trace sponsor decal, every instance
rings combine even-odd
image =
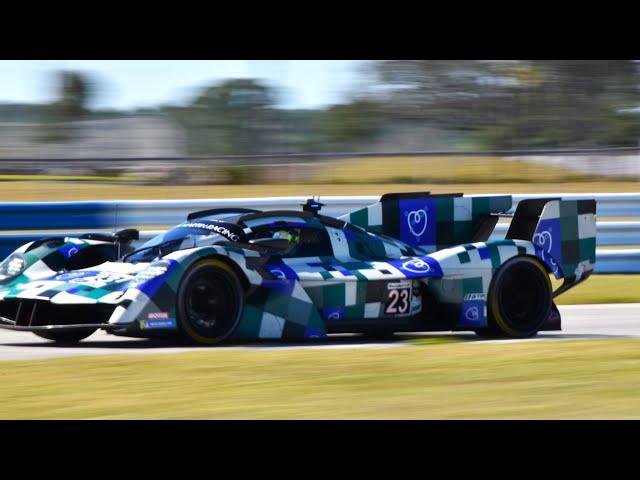
[[[326,337],[326,334],[321,330],[316,328],[308,327],[307,327],[305,331],[304,336],[306,338],[321,338]]]
[[[73,278],[66,280],[72,283],[89,286],[95,288],[101,288],[112,283],[119,283],[128,281],[133,278],[129,275],[125,275],[112,272],[100,272],[96,274],[93,271],[94,275]]]
[[[238,242],[240,240],[240,236],[232,231],[228,228],[222,225],[215,224],[212,220],[212,223],[196,222],[189,222],[181,224],[180,227],[187,228],[199,229],[217,233],[225,237],[234,242]]]
[[[412,259],[402,263],[401,268],[410,272],[415,273],[428,273],[431,269],[430,265],[424,260],[419,258],[415,258],[417,259]]]
[[[388,315],[394,315],[399,316],[409,314],[410,312],[412,297],[412,282],[399,282],[391,284],[388,284],[388,292],[387,301],[383,312]]]
[[[169,312],[151,312],[147,314],[147,319],[152,320],[165,320],[169,319]]]
[[[419,209],[404,213],[407,215],[407,219],[406,219],[409,230],[416,238],[418,241],[427,229],[428,221],[428,215],[426,209]]]
[[[71,246],[66,246],[59,249],[59,252],[63,254],[66,258],[69,258],[76,254],[79,250],[76,246],[70,245]]]
[[[79,278],[95,276],[96,272],[94,271],[77,271],[75,272],[70,272],[61,274],[56,276],[55,280],[63,281],[67,281]]]
[[[345,316],[345,308],[343,307],[332,307],[330,308],[325,308],[323,311],[323,315],[326,320],[339,320]]]
[[[482,326],[485,324],[484,317],[485,300],[475,299],[477,300],[466,300],[463,302],[459,321],[459,326],[469,326],[473,327]]]
[[[408,199],[399,201],[400,216],[399,220],[400,234],[400,239],[412,245],[431,245],[435,244],[436,236],[436,203],[434,199]]]
[[[172,329],[176,328],[176,322],[175,318],[166,318],[168,319],[150,320],[142,320],[138,323],[141,329]]]
[[[273,275],[279,279],[283,280],[286,279],[286,275],[285,274],[282,270],[278,269],[273,269],[269,271],[273,274]]]
[[[559,272],[559,266],[552,256],[559,258],[560,251],[557,247],[555,248],[556,252],[552,251],[553,246],[552,225],[547,225],[547,229],[535,233],[532,238],[532,243],[540,249],[539,256],[542,260],[547,262],[551,267],[553,274],[557,276]]]
[[[550,231],[543,231],[534,234],[532,238],[533,243],[538,246],[547,253],[551,253],[552,243],[552,235]]]
[[[394,289],[411,288],[412,282],[410,281],[402,281],[398,282],[391,282],[387,284],[387,288],[391,290],[392,289]]]
[[[486,300],[486,294],[482,293],[469,293],[464,295],[463,300],[465,301],[478,300],[482,300],[482,301]]]
[[[465,318],[468,320],[472,322],[476,322],[479,318],[479,309],[477,306],[473,305],[473,306],[467,308],[464,312]]]
[[[265,268],[278,280],[298,279],[294,270],[290,267],[286,265],[282,264],[275,264],[271,265],[266,265]]]

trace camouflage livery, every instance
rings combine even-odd
[[[230,338],[240,340],[274,338],[318,338],[331,332],[457,330],[475,330],[489,326],[487,299],[494,274],[510,259],[519,256],[534,257],[547,272],[564,281],[557,294],[587,279],[595,264],[595,201],[550,199],[517,209],[506,240],[488,240],[500,216],[512,208],[511,196],[475,196],[415,194],[386,194],[379,202],[336,219],[307,211],[239,212],[222,237],[215,216],[203,213],[199,224],[182,224],[181,229],[215,225],[214,244],[182,246],[147,261],[128,261],[126,257],[73,269],[73,260],[95,248],[114,249],[112,241],[72,238],[36,242],[19,247],[4,263],[14,257],[25,264],[20,274],[0,281],[0,327],[33,330],[55,327],[77,327],[76,312],[90,312],[80,323],[124,335],[140,336],[169,335],[180,330],[175,298],[186,272],[203,259],[218,258],[233,268],[244,284],[242,315]],[[254,240],[258,232],[314,232],[312,248],[300,241],[297,253],[287,254],[258,247]],[[552,318],[542,329],[559,328],[559,318]]]

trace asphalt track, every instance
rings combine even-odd
[[[444,332],[397,334],[391,340],[383,342],[366,339],[357,335],[338,335],[323,339],[297,343],[277,341],[266,341],[258,343],[239,345],[208,347],[192,347],[156,340],[146,340],[118,337],[99,331],[76,345],[70,346],[58,346],[54,343],[36,336],[28,332],[19,332],[0,329],[0,360],[11,360],[90,355],[170,353],[211,349],[237,349],[266,350],[290,348],[382,348],[402,347],[408,344],[405,340],[418,337],[434,338],[453,335],[474,344],[485,342],[516,342],[545,341],[561,339],[583,339],[640,337],[640,303],[629,304],[583,305],[560,306],[564,330],[556,332],[540,332],[534,339],[520,340],[481,340],[471,332]]]

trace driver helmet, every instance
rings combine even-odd
[[[272,236],[272,239],[282,239],[286,240],[290,242],[294,242],[297,241],[298,237],[294,232],[285,230],[279,230],[275,232],[274,232]]]

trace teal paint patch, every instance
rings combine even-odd
[[[344,305],[345,301],[344,284],[340,283],[336,284],[328,285],[323,287],[323,302],[321,306],[323,308],[335,307]]]
[[[368,216],[368,208],[364,208],[351,213],[349,220],[354,225],[360,226],[366,229],[369,225]]]
[[[483,289],[483,284],[482,277],[473,277],[469,278],[462,279],[463,290],[464,294],[479,293],[486,293]]]
[[[471,261],[470,257],[467,251],[462,252],[457,254],[459,260],[461,264],[468,263]]]
[[[436,198],[436,207],[437,209],[436,218],[438,222],[449,221],[453,221],[454,215],[454,207],[453,198]]]
[[[251,305],[245,305],[241,319],[238,326],[232,335],[232,338],[258,338],[262,319],[263,311]]]

